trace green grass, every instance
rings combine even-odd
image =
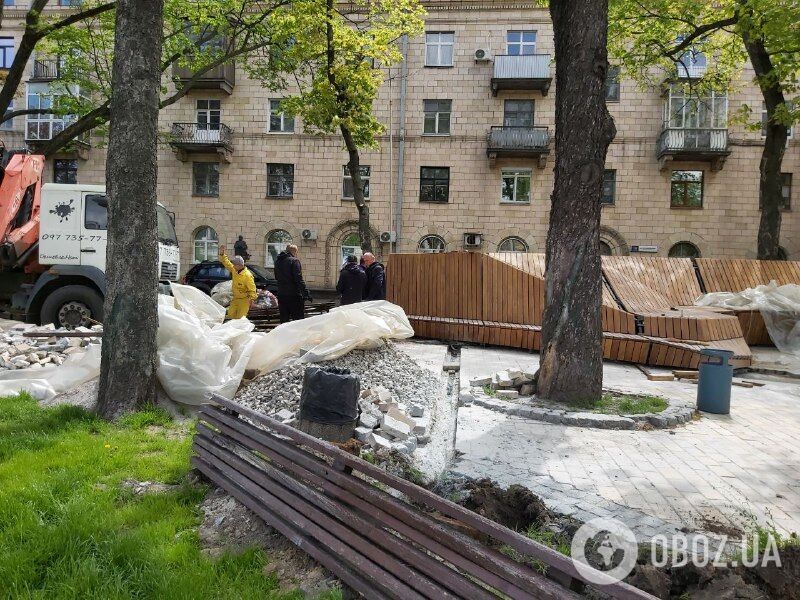
[[[42,410],[31,397],[0,398],[0,598],[255,598],[298,598],[298,592],[279,593],[277,579],[261,574],[268,557],[255,549],[213,560],[202,555],[197,532],[200,516],[198,505],[206,490],[184,483],[189,466],[190,436],[182,435],[164,412],[150,409],[130,415],[116,424],[107,423],[78,408],[66,405]],[[137,497],[119,486],[124,479],[178,484],[174,491]]]
[[[605,393],[599,401],[588,400],[584,402],[574,403],[569,406],[574,409],[605,414],[623,415],[634,414],[656,413],[661,412],[668,407],[668,402],[662,398],[645,395],[629,395],[609,393]]]
[[[483,386],[483,391],[486,395],[491,396],[496,396],[496,390],[490,385],[488,384]]]

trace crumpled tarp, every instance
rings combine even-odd
[[[695,304],[699,306],[710,306],[744,310],[759,310],[769,334],[776,347],[782,352],[800,355],[800,285],[790,284],[779,286],[772,280],[769,284],[747,289],[741,292],[718,292],[706,294],[697,299]]]
[[[213,392],[230,399],[236,392],[246,369],[253,369],[263,372],[278,368],[294,360],[314,362],[336,358],[352,350],[376,347],[384,339],[401,339],[413,336],[413,330],[402,308],[386,301],[373,301],[335,308],[329,313],[281,325],[268,333],[253,333],[254,324],[245,318],[223,322],[225,309],[197,288],[172,283],[173,296],[158,295],[158,378],[171,400],[185,404],[196,405],[207,401]],[[61,366],[27,369],[0,371],[0,396],[27,391],[38,399],[49,399],[98,376],[100,371],[100,345],[92,345],[86,353],[69,356]]]
[[[213,300],[223,307],[228,307],[233,299],[232,280],[228,280],[219,283],[212,288],[210,296]]]

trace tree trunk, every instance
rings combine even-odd
[[[599,247],[602,178],[607,149],[616,132],[605,102],[605,78],[608,67],[606,46],[608,17],[606,0],[550,0],[550,10],[554,28],[556,76],[555,180],[546,248],[545,305],[543,320],[541,361],[537,379],[537,393],[540,397],[565,402],[596,400],[602,395],[601,277]]]
[[[757,257],[762,260],[774,260],[785,258],[780,249],[780,237],[782,217],[781,207],[783,202],[782,193],[781,168],[788,132],[788,127],[774,120],[775,110],[785,102],[780,80],[774,77],[772,62],[761,38],[752,38],[744,27],[742,36],[766,106],[767,116],[766,135],[760,165],[759,203],[761,208],[761,214],[757,242]]]
[[[157,287],[158,271],[156,192],[157,178],[157,127],[161,70],[160,65],[163,24],[163,0],[120,0],[116,15],[115,48],[112,78],[112,99],[106,177],[109,211],[106,275],[107,279],[98,412],[105,418],[115,418],[135,408],[155,401],[156,378]]]
[[[362,252],[372,252],[372,238],[370,228],[370,219],[369,208],[365,201],[364,192],[364,183],[360,174],[360,157],[358,149],[353,139],[350,131],[346,127],[342,126],[340,128],[349,156],[348,167],[352,180],[354,201],[358,211],[359,232]]]

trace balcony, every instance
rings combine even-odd
[[[547,127],[492,126],[487,138],[487,155],[492,163],[499,157],[522,158],[537,158],[539,167],[544,168],[550,149],[550,135]]]
[[[494,57],[494,70],[490,85],[494,96],[501,90],[539,90],[544,96],[548,93],[552,80],[550,72],[550,64],[551,58],[549,54],[534,54],[532,55],[500,55]]]
[[[707,64],[690,64],[676,63],[677,79],[700,79],[705,75],[707,68]]]
[[[665,170],[670,161],[685,161],[710,162],[712,170],[720,170],[726,158],[730,153],[727,128],[705,128],[683,129],[668,127],[662,130],[657,143],[657,156],[661,170]]]
[[[219,124],[217,129],[210,129],[218,125],[212,125],[192,123],[173,123],[170,134],[170,144],[180,160],[185,161],[189,153],[218,153],[225,162],[230,162],[230,156],[233,152],[232,131],[226,124]]]
[[[203,74],[193,81],[193,72],[188,69],[180,67],[176,65],[173,68],[173,76],[179,80],[180,84],[184,86],[188,85],[192,89],[215,90],[220,90],[228,94],[232,94],[235,83],[235,63],[231,61],[213,68]]]
[[[46,82],[56,80],[59,78],[60,72],[60,61],[56,58],[51,59],[40,59],[34,60],[32,74],[29,80],[31,82]]]

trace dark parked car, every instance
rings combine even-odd
[[[186,273],[183,279],[183,283],[197,288],[209,294],[215,285],[223,281],[230,280],[231,278],[230,274],[220,261],[205,261],[195,265]],[[257,289],[265,289],[273,293],[277,293],[277,282],[274,278],[269,276],[257,267],[248,264],[247,268],[253,273]]]

